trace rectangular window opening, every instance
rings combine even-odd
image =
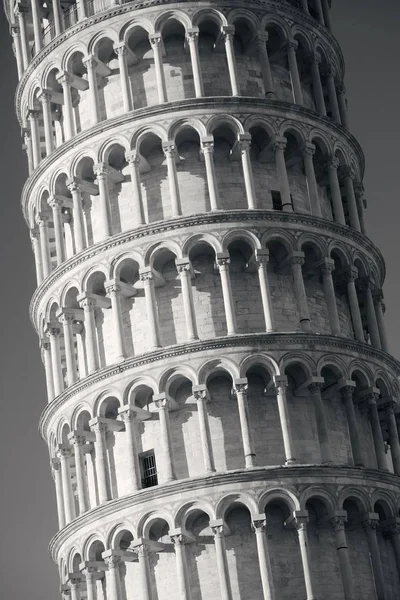
[[[141,472],[141,480],[143,488],[152,487],[158,485],[158,477],[156,464],[154,450],[151,450],[146,452],[139,455],[139,460]]]

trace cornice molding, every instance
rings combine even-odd
[[[64,275],[90,259],[109,250],[140,239],[170,231],[192,227],[200,227],[205,225],[237,222],[242,227],[244,223],[271,223],[277,225],[287,223],[306,226],[312,226],[336,239],[338,235],[357,243],[360,247],[373,255],[380,270],[383,284],[386,271],[384,259],[378,247],[364,235],[348,227],[321,218],[303,214],[260,210],[234,211],[221,211],[181,217],[139,227],[113,236],[80,252],[55,269],[42,283],[33,294],[30,305],[30,316],[33,326],[37,330],[37,313],[41,300],[49,289]]]
[[[141,0],[112,6],[99,13],[79,22],[56,37],[35,56],[29,64],[17,86],[15,97],[15,109],[21,128],[23,124],[20,110],[21,100],[26,83],[45,57],[49,55],[61,43],[78,33],[98,23],[118,15],[148,8],[153,8],[157,6],[174,5],[181,7],[183,1],[175,0]],[[219,0],[219,6],[236,8],[240,7],[248,9],[250,4],[256,8],[269,9],[284,17],[290,17],[325,36],[332,47],[332,51],[336,53],[343,78],[345,71],[345,63],[341,48],[337,40],[327,28],[322,26],[312,17],[288,4],[284,4],[267,0]],[[209,7],[214,3],[206,2],[204,6]],[[197,6],[200,2],[192,2]],[[6,10],[7,17],[11,14]],[[4,0],[5,6],[8,0]]]
[[[325,335],[298,333],[262,333],[258,334],[238,334],[234,336],[228,336],[202,341],[191,342],[162,348],[134,357],[130,357],[123,362],[104,368],[77,382],[63,391],[60,395],[48,404],[42,413],[39,423],[39,432],[43,440],[47,441],[46,430],[54,414],[71,398],[103,381],[136,368],[150,365],[158,361],[179,356],[222,349],[246,347],[264,350],[265,347],[287,350],[300,347],[305,351],[309,350],[326,352],[338,350],[352,352],[366,359],[375,359],[384,363],[400,376],[400,362],[386,352],[356,341]]]
[[[232,115],[232,111],[237,110],[243,116],[243,110],[249,111],[247,115],[251,115],[251,108],[273,109],[282,113],[277,116],[284,119],[307,117],[317,124],[327,127],[338,137],[344,138],[355,154],[360,165],[362,177],[365,170],[365,157],[361,146],[355,137],[347,130],[327,117],[322,116],[307,108],[282,101],[248,97],[219,97],[195,98],[156,105],[135,110],[101,122],[75,136],[52,152],[50,156],[44,158],[26,181],[22,190],[21,199],[22,212],[29,227],[28,210],[29,197],[36,185],[47,169],[51,168],[58,159],[62,158],[65,153],[76,148],[82,143],[101,133],[105,133],[113,131],[118,127],[129,123],[133,124],[156,116],[172,117],[174,113],[178,113],[192,109],[201,112],[218,109],[223,113],[227,113]]]
[[[375,485],[379,487],[382,483],[398,487],[400,492],[400,478],[393,474],[376,470],[345,466],[311,465],[300,465],[287,467],[264,467],[240,470],[181,480],[176,481],[146,489],[112,500],[89,511],[73,520],[53,537],[49,545],[49,553],[54,562],[57,562],[57,555],[64,543],[81,531],[83,527],[101,522],[103,518],[111,514],[117,516],[119,511],[143,505],[145,508],[151,501],[167,496],[170,504],[171,494],[177,494],[185,492],[211,488],[215,489],[227,485],[232,489],[232,485],[250,482],[266,482],[268,490],[268,482],[277,481],[281,482],[282,487],[300,482],[304,485],[306,479],[312,480],[309,485],[332,483],[339,488],[345,486],[345,479],[352,486],[356,480],[362,480],[363,485]]]

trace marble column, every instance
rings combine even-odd
[[[313,580],[313,576],[311,566],[311,561],[309,553],[309,548],[307,531],[308,515],[308,511],[295,511],[295,516],[294,520],[299,540],[300,549],[306,592],[306,600],[316,600],[316,596],[314,591],[315,587],[315,583]]]
[[[307,298],[304,282],[302,268],[305,261],[304,253],[300,252],[294,251],[290,259],[293,277],[294,287],[299,313],[299,318],[301,330],[306,333],[310,332],[311,324]]]
[[[52,117],[51,108],[51,101],[52,95],[48,92],[43,90],[40,94],[39,99],[42,105],[43,119],[44,130],[45,136],[45,140],[46,156],[48,156],[53,152],[54,148],[54,138]]]
[[[63,105],[62,112],[64,119],[64,133],[65,141],[67,141],[75,135],[74,120],[73,107],[71,91],[71,78],[68,72],[65,71],[56,76],[57,81],[61,84],[63,92],[63,98],[64,102]]]
[[[233,600],[230,578],[227,560],[225,540],[223,520],[218,520],[216,521],[210,521],[210,526],[214,535],[215,549],[216,553],[217,565],[220,587],[220,600]]]
[[[82,596],[81,595],[81,577],[74,574],[70,574],[69,582],[70,588],[70,594],[71,600],[81,600]]]
[[[176,479],[174,464],[170,427],[169,412],[169,408],[170,402],[164,393],[160,394],[154,394],[153,399],[158,409],[160,426],[160,435],[164,458],[164,464],[165,470],[162,478],[162,482],[165,483]]]
[[[315,172],[314,166],[313,157],[315,153],[315,145],[307,143],[304,147],[302,153],[306,175],[309,196],[311,208],[311,212],[314,216],[321,217],[322,215],[321,211],[318,187]]]
[[[209,399],[206,387],[205,385],[193,386],[193,395],[196,401],[198,414],[199,429],[204,463],[205,473],[211,473],[215,471],[215,466],[213,454],[211,437],[210,432],[208,415],[207,404]]]
[[[258,53],[264,87],[264,91],[265,95],[268,99],[272,99],[275,94],[274,90],[274,86],[267,46],[268,36],[269,38],[267,31],[262,33],[258,33],[257,38],[257,43]]]
[[[99,103],[98,92],[98,84],[96,68],[97,70],[97,64],[98,64],[96,59],[93,55],[89,55],[82,60],[83,64],[87,70],[87,75],[89,86],[90,109],[90,113],[92,121],[92,125],[96,125],[101,120]]]
[[[30,129],[26,128],[23,128],[22,130],[24,141],[24,145],[21,147],[26,150],[28,163],[28,169],[29,175],[31,175],[34,169],[34,160],[32,140],[31,136]]]
[[[90,509],[89,498],[87,476],[84,456],[83,451],[83,447],[86,443],[86,437],[75,432],[71,432],[68,437],[69,441],[73,447],[75,460],[77,487],[78,494],[79,514],[81,515]]]
[[[110,214],[110,205],[108,185],[108,168],[105,162],[94,164],[93,169],[96,176],[96,180],[99,188],[99,204],[100,226],[101,238],[105,238],[111,236],[112,232]]]
[[[293,208],[288,177],[284,152],[287,144],[286,138],[282,137],[276,137],[273,147],[275,154],[276,165],[278,181],[282,200],[282,210],[286,212],[293,212]]]
[[[65,524],[67,524],[75,518],[75,509],[72,489],[72,485],[70,465],[70,461],[72,454],[72,449],[70,446],[60,445],[57,452],[60,462],[63,493],[65,516]]]
[[[62,14],[61,9],[60,0],[52,0],[51,5],[52,3],[53,11],[54,26],[55,36],[59,36],[62,32]]]
[[[61,394],[64,388],[64,382],[63,378],[61,365],[60,342],[59,338],[60,334],[60,327],[50,323],[47,328],[46,332],[48,336],[50,341],[51,355],[52,371],[54,387],[54,392],[56,397]]]
[[[155,33],[148,36],[154,55],[154,60],[158,94],[160,104],[161,103],[167,102],[167,94],[165,78],[163,62],[162,55],[162,38],[161,33]]]
[[[24,71],[24,67],[22,53],[20,33],[20,28],[15,25],[11,25],[10,27],[13,40],[13,47],[14,47],[17,66],[18,79],[20,80],[22,76]]]
[[[329,0],[320,0],[322,7],[323,18],[325,23],[325,25],[331,32],[332,27],[331,26],[330,11],[330,7],[328,1]]]
[[[292,41],[287,43],[286,48],[290,73],[291,77],[293,91],[293,95],[294,103],[299,105],[303,105],[303,95],[299,72],[296,53],[298,46],[298,42]]]
[[[44,278],[42,261],[40,243],[40,235],[38,227],[30,229],[30,234],[35,263],[36,274],[37,284],[40,285]]]
[[[273,377],[274,385],[276,390],[279,416],[282,433],[285,455],[285,465],[290,466],[296,463],[296,460],[293,448],[293,440],[286,394],[286,389],[288,384],[287,377],[283,375],[276,375]]]
[[[52,460],[52,473],[55,484],[56,499],[57,507],[58,522],[60,531],[66,524],[64,504],[63,490],[61,468],[61,463],[60,459],[54,458]]]
[[[328,163],[327,167],[333,208],[333,214],[335,222],[341,225],[346,225],[346,222],[344,213],[343,204],[339,182],[338,175],[339,161],[335,157]]]
[[[377,402],[380,396],[379,390],[374,388],[365,394],[365,399],[368,404],[369,413],[369,417],[373,439],[378,468],[379,470],[388,471],[385,450],[385,446],[383,436],[378,409]]]
[[[133,546],[131,546],[133,551],[137,554],[140,572],[141,594],[141,600],[152,600],[152,594],[150,577],[149,570],[149,565],[148,556],[149,552],[144,540],[141,540]]]
[[[85,337],[89,374],[95,372],[99,367],[99,359],[96,334],[95,314],[96,300],[85,293],[78,296],[78,301],[81,308],[83,308],[84,314],[84,321]]]
[[[34,168],[36,168],[40,163],[42,159],[41,154],[40,140],[39,127],[39,110],[28,110],[28,118],[30,125],[30,129],[32,142],[33,160]]]
[[[61,308],[57,313],[57,316],[63,328],[65,351],[65,356],[67,371],[67,386],[73,385],[78,380],[78,376],[73,329],[73,325],[75,318],[73,312],[69,312],[65,309]]]
[[[127,60],[128,54],[128,49],[124,42],[114,45],[114,50],[117,55],[118,59],[120,75],[120,80],[124,111],[127,112],[131,111],[133,109],[132,92]]]
[[[233,25],[226,26],[222,26],[222,34],[224,39],[226,55],[231,86],[232,96],[236,96],[240,95],[240,89],[237,70],[236,59],[233,42],[235,33],[235,29]]]
[[[141,280],[143,284],[145,296],[147,316],[147,326],[152,350],[161,346],[160,337],[160,331],[154,285],[154,277],[151,268],[139,269],[140,280]]]
[[[75,178],[71,178],[67,180],[67,186],[72,196],[72,202],[73,206],[72,210],[73,214],[73,223],[75,247],[77,253],[81,252],[82,250],[86,248],[85,229],[82,202],[82,195],[80,182]]]
[[[267,523],[264,515],[260,515],[260,519],[255,519],[252,524],[256,537],[259,565],[263,594],[263,600],[275,600],[276,597],[274,588],[270,557],[268,546],[267,535],[266,537]]]
[[[365,219],[365,208],[366,208],[365,204],[366,202],[364,198],[364,187],[362,183],[363,182],[355,181],[353,184],[356,200],[359,218],[361,231],[364,235],[368,235],[367,230]]]
[[[238,143],[241,155],[242,166],[245,185],[245,187],[248,209],[252,210],[257,208],[257,202],[252,168],[250,155],[251,135],[249,134],[239,134],[239,141]]]
[[[375,309],[376,318],[381,345],[381,349],[386,352],[389,352],[388,343],[385,324],[384,320],[385,306],[383,302],[383,298],[384,298],[382,290],[376,290],[373,296]]]
[[[323,90],[321,80],[320,69],[319,65],[320,61],[318,55],[314,54],[311,57],[311,64],[312,82],[314,98],[317,112],[322,116],[326,116],[326,109]]]
[[[349,131],[349,124],[347,107],[346,94],[346,90],[343,82],[340,82],[337,88],[338,99],[341,122],[342,126]]]
[[[125,434],[126,450],[125,455],[127,459],[127,474],[129,482],[130,492],[135,492],[141,489],[141,479],[136,436],[136,429],[137,413],[134,407],[129,405],[124,405],[117,410],[120,416],[125,425]]]
[[[213,155],[214,151],[214,140],[213,135],[202,139],[201,150],[203,154],[205,163],[208,190],[210,202],[211,211],[219,209],[219,190],[215,171],[215,167]]]
[[[48,204],[51,208],[52,212],[54,227],[54,231],[56,247],[56,253],[57,265],[59,266],[65,261],[66,255],[65,251],[64,228],[61,210],[63,205],[63,201],[55,196],[53,195],[48,198]]]
[[[354,465],[364,467],[362,456],[359,433],[353,400],[353,396],[355,389],[355,385],[353,381],[346,381],[341,385],[340,390],[345,407],[350,440]]]
[[[347,520],[347,515],[346,511],[336,511],[334,515],[330,520],[335,536],[338,560],[340,567],[340,572],[343,586],[344,600],[354,600],[354,579],[351,566],[345,528],[345,524]]]
[[[395,412],[394,412],[397,407],[396,402],[390,401],[385,403],[384,408],[385,406],[386,419],[389,437],[389,443],[391,451],[392,460],[394,471],[396,475],[400,476],[400,447],[399,436],[397,428]]]
[[[81,570],[82,575],[85,577],[86,586],[87,600],[97,600],[97,590],[96,585],[98,569],[94,566],[84,566]]]
[[[39,231],[39,236],[41,257],[41,261],[43,272],[44,278],[48,277],[52,270],[50,250],[48,221],[49,223],[49,215],[41,211],[37,217],[36,221],[38,225]]]
[[[255,466],[255,453],[252,440],[247,395],[247,378],[242,378],[234,380],[234,390],[237,400],[240,424],[241,434],[246,468],[250,468]]]
[[[358,342],[365,343],[365,339],[361,315],[358,299],[355,282],[358,277],[358,270],[354,267],[349,267],[345,275],[346,279],[347,287],[350,309],[352,320],[355,336],[355,338]]]
[[[41,345],[43,361],[45,371],[46,385],[48,400],[50,403],[55,397],[52,367],[51,350],[50,346],[50,342],[45,339],[41,339]]]
[[[200,61],[198,44],[199,36],[199,27],[194,27],[188,29],[186,33],[186,38],[189,48],[190,53],[193,77],[194,83],[195,93],[196,97],[204,97],[204,91],[202,75]]]
[[[353,175],[350,170],[351,169],[346,168],[343,173],[343,181],[345,193],[347,201],[347,205],[349,213],[350,223],[351,227],[360,233],[361,230],[357,204],[354,190],[353,181]]]
[[[328,91],[332,118],[337,124],[341,124],[341,119],[338,101],[336,87],[333,71],[331,66],[328,66],[326,73]]]
[[[176,165],[176,161],[177,151],[174,142],[163,142],[163,151],[166,158],[168,174],[168,181],[170,194],[171,208],[171,215],[173,218],[181,215],[180,195],[179,188]]]
[[[332,275],[332,273],[335,269],[335,264],[332,258],[324,258],[318,265],[322,276],[325,299],[330,322],[331,331],[334,336],[341,336],[341,330],[334,285]]]
[[[109,476],[109,471],[107,447],[106,436],[109,427],[103,422],[96,418],[90,421],[89,424],[91,429],[95,434],[95,448],[96,470],[98,487],[99,503],[101,504],[111,499],[111,490]]]
[[[225,315],[227,326],[227,335],[233,335],[237,333],[236,317],[231,286],[229,269],[230,259],[228,252],[223,252],[221,253],[217,253],[216,259],[221,281]]]
[[[28,11],[27,7],[21,3],[16,4],[16,16],[18,20],[19,30],[20,28],[21,49],[23,66],[23,70],[26,70],[30,62],[30,54],[28,38],[27,30],[26,15]]]
[[[115,554],[113,550],[108,550],[101,555],[108,568],[107,575],[107,600],[122,600],[121,586],[120,567],[122,560],[119,555]]]
[[[369,548],[370,558],[374,579],[377,600],[386,600],[387,597],[385,589],[385,580],[383,574],[382,563],[377,536],[377,529],[379,526],[379,518],[377,514],[373,513],[368,513],[362,523],[364,529],[366,533]]]
[[[270,332],[274,331],[274,320],[273,305],[269,287],[267,266],[269,261],[269,249],[257,249],[255,252],[255,259],[257,264],[261,297],[262,299],[264,319],[265,320],[266,332]]]
[[[119,362],[125,360],[127,354],[125,346],[125,338],[123,318],[121,303],[122,298],[121,291],[121,287],[116,280],[114,281],[105,281],[105,287],[107,294],[111,301],[111,306],[113,321],[113,330],[116,349],[116,360]]]
[[[42,25],[41,21],[40,12],[39,0],[30,0],[32,19],[34,38],[34,52],[35,56],[43,47],[42,32]]]
[[[314,409],[316,421],[316,425],[321,455],[321,460],[322,464],[332,463],[331,457],[328,430],[322,396],[322,391],[325,379],[317,377],[312,377],[308,388]]]
[[[176,559],[177,573],[177,585],[179,592],[179,596],[180,600],[191,600],[192,597],[187,563],[185,547],[185,536],[177,529],[177,533],[176,533],[170,531],[171,540],[173,541]]]
[[[129,165],[132,187],[132,202],[134,221],[134,226],[138,226],[143,225],[146,221],[144,215],[143,201],[142,194],[140,172],[139,168],[140,160],[140,156],[138,150],[132,150],[125,153],[125,157]]]
[[[371,344],[374,348],[381,349],[381,343],[377,319],[375,309],[371,287],[372,285],[370,281],[364,281],[364,290],[367,313],[367,321]]]
[[[192,271],[192,267],[190,261],[187,259],[177,259],[176,264],[177,270],[179,274],[181,283],[182,295],[185,316],[186,326],[187,341],[193,341],[198,339],[195,309],[194,305],[191,279]]]

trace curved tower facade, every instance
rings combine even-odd
[[[22,195],[22,208],[31,234],[38,284],[31,303],[31,319],[39,337],[49,398],[40,422],[40,432],[49,448],[60,526],[49,547],[59,571],[61,595],[72,600],[397,600],[400,593],[400,450],[397,419],[400,365],[387,351],[382,286],[386,272],[383,258],[365,231],[363,187],[364,157],[347,121],[342,52],[330,29],[330,0],[144,0],[121,3],[111,0],[35,0],[6,4],[19,74],[16,104],[30,171]]]

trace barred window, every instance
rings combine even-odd
[[[140,465],[141,471],[141,479],[143,488],[152,487],[158,485],[158,478],[154,450],[145,453],[139,456]]]

